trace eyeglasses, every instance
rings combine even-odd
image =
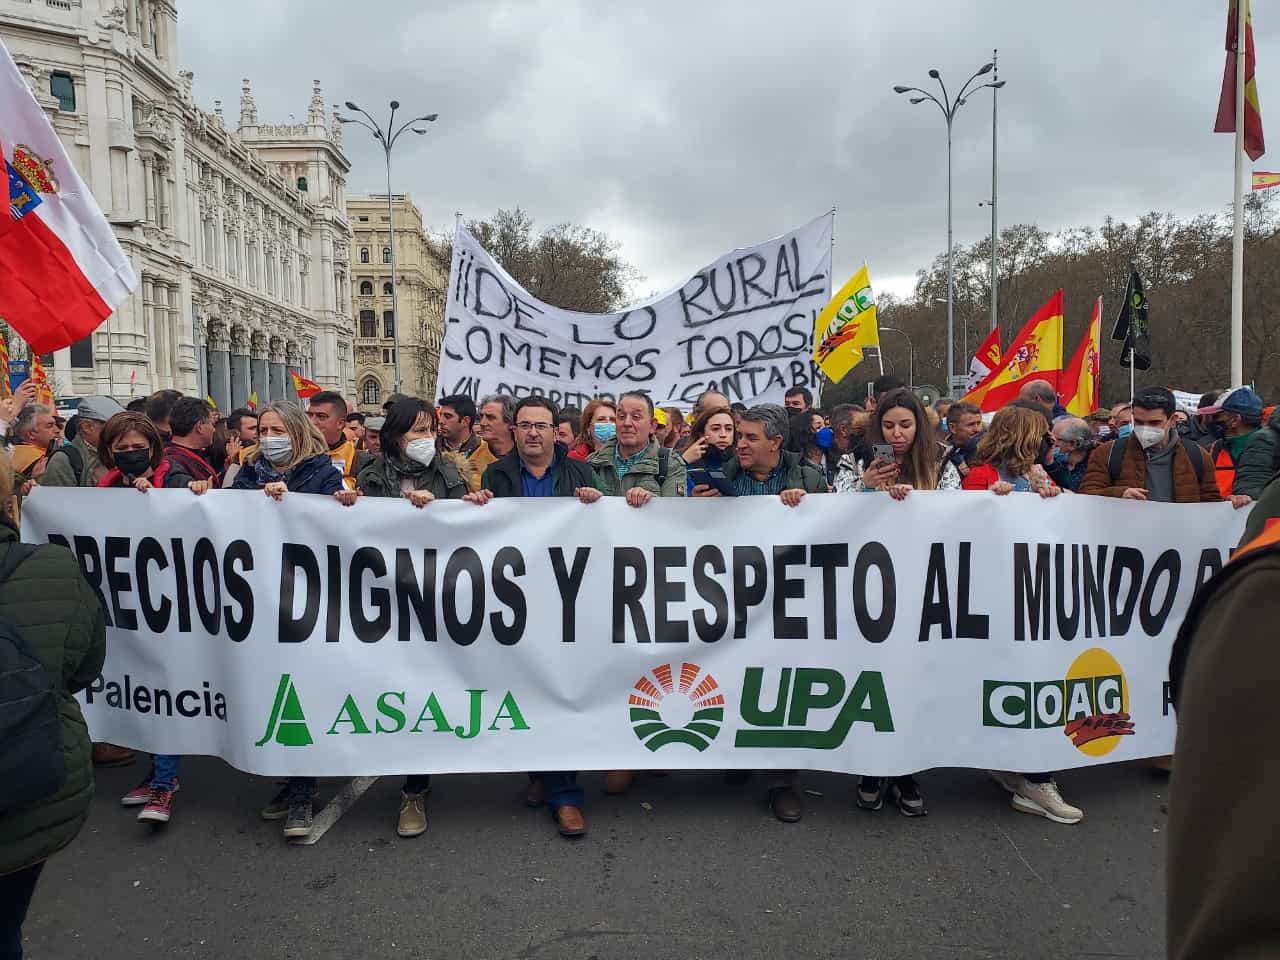
[[[516,425],[517,428],[523,431],[535,430],[541,432],[553,430],[553,424],[547,422],[519,421]]]

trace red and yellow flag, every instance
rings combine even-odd
[[[258,392],[255,388],[251,393],[247,401],[246,406],[251,410],[256,412],[258,407]]]
[[[10,383],[10,358],[7,343],[3,337],[0,337],[0,379],[0,397],[7,397],[12,395]]]
[[[971,361],[969,378],[966,387],[968,391],[974,390],[988,378],[1000,365],[1002,357],[1002,352],[999,328],[995,327],[978,348]]]
[[[1263,172],[1259,171],[1252,174],[1252,190],[1256,191],[1269,188],[1280,186],[1280,172]]]
[[[1005,353],[999,366],[978,387],[966,394],[963,400],[976,404],[985,412],[993,412],[1017,396],[1022,386],[1031,380],[1044,379],[1058,389],[1063,365],[1063,292],[1060,288],[1024,326]]]
[[[206,401],[211,408],[216,412],[218,408],[216,403],[211,394],[207,394]]]
[[[1082,418],[1098,409],[1100,388],[1100,324],[1102,299],[1098,297],[1092,317],[1084,337],[1062,377],[1060,393],[1063,402],[1069,413]]]
[[[32,353],[31,377],[37,388],[33,399],[35,403],[53,407],[53,395],[46,371],[39,355]]]
[[[322,391],[320,385],[309,379],[302,377],[294,370],[290,367],[289,372],[293,382],[296,393],[299,399],[307,399]]]
[[[1265,151],[1264,139],[1255,73],[1256,58],[1249,0],[1243,0],[1245,4],[1245,36],[1244,149],[1250,159],[1256,161]],[[1238,4],[1241,0],[1229,0],[1226,40],[1226,66],[1214,132],[1236,132],[1235,117],[1237,92],[1236,81],[1236,53],[1238,49]]]

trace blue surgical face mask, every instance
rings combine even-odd
[[[1128,423],[1119,426],[1118,435],[1119,439],[1126,439],[1132,433],[1132,425]]]
[[[1053,455],[1054,462],[1060,465],[1065,465],[1067,461],[1067,454],[1059,448],[1055,448]]]
[[[825,426],[815,433],[815,441],[817,446],[824,450],[828,449],[832,446],[834,434],[832,429]]]
[[[616,437],[616,423],[610,422],[598,422],[593,425],[593,434],[596,440],[601,443],[608,442]]]

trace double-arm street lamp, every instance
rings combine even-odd
[[[391,152],[400,136],[407,130],[419,135],[426,135],[427,129],[413,126],[419,123],[434,122],[438,115],[434,113],[414,118],[395,128],[395,115],[400,106],[399,101],[393,100],[389,102],[390,116],[385,130],[363,109],[351,101],[344,102],[346,109],[361,114],[366,118],[337,116],[338,122],[345,124],[353,123],[366,128],[384,149],[386,166],[389,242],[391,254],[392,291],[394,382],[393,392],[399,393],[401,389],[400,340],[401,318],[398,309],[398,296],[397,257],[394,233],[394,216],[391,186]]]
[[[907,341],[909,352],[909,366],[907,386],[914,389],[914,346],[911,337],[904,331],[900,329],[882,325],[878,327],[880,333],[891,332],[902,335]]]
[[[928,101],[938,106],[945,120],[947,135],[947,389],[947,396],[954,396],[954,322],[952,176],[952,128],[955,115],[960,107],[967,102],[967,98],[977,91],[988,87],[997,89],[1003,85],[1003,81],[980,83],[971,87],[975,81],[994,70],[994,63],[989,62],[973,74],[962,86],[954,99],[950,97],[938,69],[928,70],[929,77],[936,81],[940,89],[941,98],[929,91],[916,87],[898,85],[893,88],[897,94],[912,93],[919,94],[910,99],[911,104],[918,104]]]

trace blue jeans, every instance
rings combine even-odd
[[[154,755],[152,760],[151,785],[153,789],[161,788],[170,790],[174,789],[180,766],[181,757],[177,756],[165,755]]]
[[[573,806],[581,809],[584,802],[584,790],[576,783],[577,772],[543,772],[530,774],[530,779],[540,779],[544,785],[546,802],[553,813],[563,806]]]

